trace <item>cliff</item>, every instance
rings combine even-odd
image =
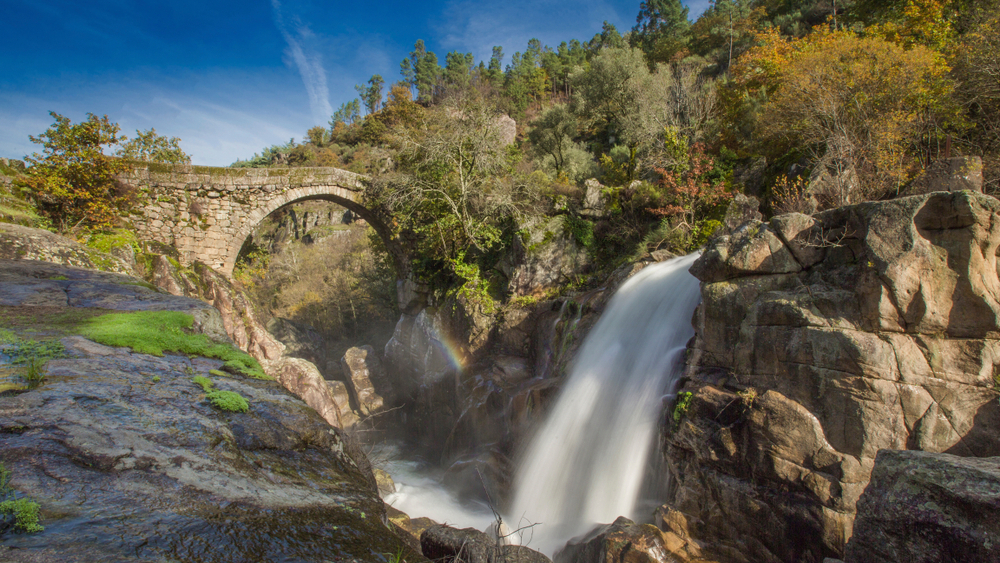
[[[995,370],[1000,360],[1000,282],[996,265],[1000,236],[1000,202],[975,192],[927,194],[836,209],[810,217],[797,214],[776,217],[768,224],[752,221],[733,234],[715,240],[691,270],[702,282],[702,302],[695,316],[696,336],[691,346],[684,392],[692,394],[677,423],[664,436],[672,480],[669,502],[661,511],[661,525],[691,538],[710,541],[720,560],[748,562],[821,562],[826,557],[841,557],[852,533],[857,502],[868,483],[878,451],[885,449],[942,452],[968,457],[1000,456],[1000,411]]]

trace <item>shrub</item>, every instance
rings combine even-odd
[[[37,137],[29,136],[32,142],[43,145],[43,154],[35,153],[25,159],[29,165],[26,175],[15,182],[35,204],[41,213],[63,232],[82,224],[100,228],[108,228],[123,215],[127,215],[137,202],[137,191],[115,181],[115,177],[129,168],[125,161],[104,154],[104,148],[119,143],[119,127],[105,116],[100,118],[90,113],[86,121],[73,125],[69,119],[54,112],[49,113],[56,121],[48,130]]]

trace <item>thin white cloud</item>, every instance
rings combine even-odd
[[[314,120],[318,123],[324,123],[333,112],[330,102],[326,76],[321,56],[314,50],[303,46],[314,40],[314,36],[307,26],[296,21],[293,34],[285,23],[280,0],[272,0],[272,5],[275,17],[275,23],[288,45],[288,51],[300,73],[308,95],[310,106]]]

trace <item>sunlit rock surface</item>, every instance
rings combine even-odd
[[[693,537],[711,540],[725,560],[755,562],[799,561],[820,563],[825,557],[840,558],[852,531],[856,504],[868,482],[878,452],[883,449],[911,449],[978,457],[1000,455],[1000,407],[993,374],[1000,359],[1000,283],[997,273],[997,252],[1000,245],[1000,201],[975,192],[929,194],[836,209],[810,217],[795,215],[776,217],[769,225],[755,223],[712,243],[691,271],[702,280],[702,303],[695,316],[696,337],[690,350],[687,392],[694,393],[689,407],[667,431],[667,455],[674,481],[669,506],[683,516],[683,527]]]

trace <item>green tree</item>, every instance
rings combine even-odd
[[[119,141],[124,141],[116,153],[120,157],[127,159],[148,162],[155,162],[173,164],[190,164],[191,158],[179,147],[180,139],[176,137],[166,137],[157,134],[153,127],[149,130],[144,132],[137,130],[135,139],[128,139],[123,136]]]
[[[574,39],[569,42],[562,42],[555,51],[547,48],[542,54],[542,67],[546,72],[550,80],[553,93],[562,93],[567,96],[571,93],[569,77],[575,68],[586,64],[587,56],[587,51],[580,41]]]
[[[569,153],[573,146],[572,139],[577,135],[577,122],[576,118],[565,105],[556,105],[542,113],[541,117],[533,123],[533,127],[528,136],[530,142],[535,150],[541,154],[550,156],[553,160],[557,175],[563,173]]]
[[[367,114],[372,114],[377,112],[381,109],[383,94],[384,80],[380,75],[376,74],[369,79],[367,86],[362,84],[355,86],[355,90],[359,93],[360,98],[366,110]]]
[[[667,62],[687,45],[691,25],[688,19],[689,9],[679,0],[646,0],[640,4],[640,9],[632,35],[632,45],[641,49],[651,62]]]
[[[491,83],[495,84],[499,84],[503,77],[502,63],[504,55],[503,54],[503,48],[500,46],[494,46],[492,49],[492,54],[487,71],[487,76]]]
[[[310,128],[307,132],[307,137],[312,145],[320,148],[325,146],[329,142],[330,138],[329,130],[322,126],[317,126]]]
[[[404,79],[411,87],[416,89],[418,102],[429,104],[434,98],[441,73],[441,68],[438,63],[437,56],[432,52],[427,51],[423,40],[419,39],[415,44],[414,48],[409,57],[401,62],[401,73]]]
[[[440,288],[472,283],[491,267],[490,260],[499,260],[499,252],[511,239],[503,236],[522,214],[524,207],[534,204],[536,192],[514,176],[511,153],[503,140],[499,110],[473,89],[448,99],[445,104],[431,108],[417,124],[399,129],[393,143],[398,149],[396,170],[374,178],[366,193],[366,204],[371,208],[386,209],[394,219],[401,240],[411,241],[420,260],[415,269],[418,274]]]
[[[602,31],[594,36],[588,43],[587,48],[591,56],[596,55],[600,50],[608,48],[622,48],[626,47],[626,42],[614,25],[604,20],[602,27]]]
[[[548,75],[541,65],[543,48],[539,39],[530,39],[525,53],[516,52],[512,57],[511,63],[507,68],[504,90],[516,111],[521,112],[525,110],[530,102],[541,103],[545,98],[549,89]]]
[[[30,136],[30,141],[44,146],[42,154],[35,153],[25,158],[29,166],[26,175],[18,184],[34,202],[37,208],[63,233],[82,225],[98,228],[109,228],[123,216],[129,213],[138,200],[138,192],[116,181],[116,176],[129,168],[126,161],[104,154],[104,150],[119,143],[119,126],[108,119],[91,114],[81,123],[73,124],[70,119],[54,112],[49,112],[56,122],[38,137]]]
[[[349,102],[343,103],[335,112],[331,118],[330,124],[331,130],[335,129],[338,123],[341,123],[348,126],[353,124],[360,119],[360,104],[358,98]]]
[[[691,50],[715,63],[719,69],[728,69],[736,58],[752,46],[755,38],[755,32],[764,16],[764,9],[755,8],[755,0],[713,0],[710,6],[695,23],[691,26],[689,44]]]
[[[584,118],[595,131],[605,131],[607,147],[620,143],[636,145],[638,141],[635,137],[635,119],[643,109],[641,105],[643,91],[648,85],[650,73],[645,63],[642,52],[637,49],[610,48],[603,50],[591,61],[589,69],[578,68],[570,78],[575,92],[573,103],[575,112]]]
[[[446,86],[458,89],[466,89],[471,83],[474,61],[473,53],[461,53],[454,51],[446,54],[446,63],[443,73],[443,79]]]

